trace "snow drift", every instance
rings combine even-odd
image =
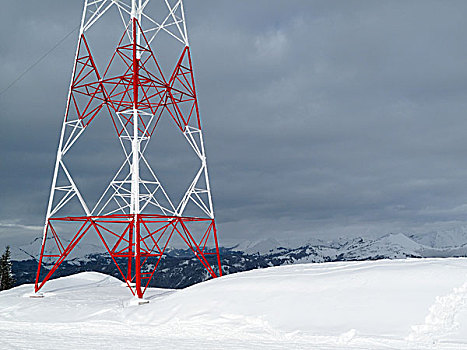
[[[32,285],[25,285],[0,293],[0,348],[25,349],[63,348],[114,349],[134,347],[145,349],[190,349],[201,346],[206,349],[428,349],[467,349],[467,258],[451,258],[447,259],[421,259],[344,262],[283,266],[235,274],[212,280],[181,290],[150,289],[145,296],[151,303],[137,306],[127,290],[118,279],[94,272],[83,273],[50,281],[44,288],[45,298],[33,299],[28,297],[32,290]]]

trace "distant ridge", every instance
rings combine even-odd
[[[273,266],[308,263],[318,263],[336,261],[355,261],[389,259],[447,257],[467,257],[467,244],[463,243],[466,236],[461,232],[452,235],[444,240],[435,234],[419,235],[408,235],[401,233],[391,233],[375,239],[371,239],[359,237],[346,240],[341,238],[335,241],[324,241],[317,239],[313,239],[297,247],[288,247],[273,238],[256,241],[247,241],[233,247],[221,248],[221,257],[224,274],[228,274]],[[173,288],[183,288],[203,281],[209,278],[205,273],[199,261],[185,250],[179,249],[170,249],[162,261],[159,271],[151,285],[156,287]],[[119,273],[111,259],[102,246],[95,244],[82,244],[68,259],[64,261],[56,273],[58,277],[65,276],[84,271],[92,271],[101,272],[120,278]],[[18,284],[29,283],[34,281],[37,265],[36,258],[39,252],[41,241],[38,237],[29,244],[18,247],[12,247],[13,270]]]

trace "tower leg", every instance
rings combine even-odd
[[[132,279],[132,271],[133,247],[132,249],[133,241],[133,233],[134,225],[130,225],[129,231],[128,248],[127,268],[127,275],[126,280],[127,278],[128,283],[130,283]]]
[[[141,246],[140,241],[141,243],[140,230],[140,223],[139,221],[140,219],[138,214],[135,214],[135,230],[136,228],[135,237],[136,244],[135,251],[135,273],[136,291],[137,295],[140,300],[143,296],[143,295],[141,287]]]
[[[151,280],[157,269],[174,234],[178,234],[213,279],[222,275],[222,270],[216,229],[214,220],[191,217],[181,217],[145,214],[116,214],[107,216],[54,218],[48,221],[46,235],[51,236],[43,242],[35,283],[35,292],[39,291],[50,278],[83,237],[93,228],[104,245],[111,259],[115,264],[122,279],[127,281],[128,286],[134,295],[141,299],[149,285]],[[67,223],[74,223],[79,224],[71,241],[66,245],[62,244],[60,233],[57,229]],[[53,259],[52,263],[47,262],[44,276],[41,281],[42,266],[46,260]],[[190,227],[189,223],[204,223],[204,229]],[[128,266],[126,271],[120,263],[128,262]],[[207,245],[207,240],[211,240],[211,249]],[[218,274],[215,268],[216,261],[218,266]],[[135,281],[134,287],[129,283]],[[134,279],[131,277],[134,270]]]
[[[212,222],[213,228],[213,234],[215,243],[217,259],[218,264],[219,276],[220,277],[223,275],[222,270],[221,262],[220,257],[219,247],[218,246],[217,231],[214,219]]]

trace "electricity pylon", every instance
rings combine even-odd
[[[95,232],[133,294],[142,298],[172,239],[178,235],[208,272],[207,276],[215,278],[222,275],[217,236],[205,151],[183,5],[182,0],[85,0],[65,114],[61,131],[44,227],[42,245],[34,290],[38,292],[85,235]],[[89,204],[79,187],[79,180],[86,181],[86,174],[79,174],[83,167],[75,167],[72,171],[67,165],[69,159],[77,154],[70,154],[70,149],[75,146],[97,118],[108,118],[109,129],[114,129],[123,152],[121,165],[96,202]],[[177,199],[165,189],[146,156],[147,147],[151,139],[158,136],[158,126],[165,118],[170,120],[189,145],[187,149],[198,162],[191,183],[187,183],[185,193]],[[116,49],[109,53],[105,70],[100,70],[91,49],[93,33],[97,24],[113,12],[119,23],[123,24],[121,39],[116,41]],[[150,47],[162,36],[171,43],[156,53]],[[158,57],[173,59],[173,68],[164,72]],[[188,207],[196,208],[199,214],[186,216]],[[176,56],[169,56],[168,51],[174,49],[173,43],[178,44]],[[68,240],[61,239],[64,231],[73,232]],[[78,154],[83,158],[92,159],[92,154]],[[150,8],[155,2],[160,7],[156,10]],[[178,169],[186,173],[190,170]],[[46,260],[48,268],[43,267]]]

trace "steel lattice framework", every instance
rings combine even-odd
[[[57,154],[44,228],[42,244],[35,285],[36,293],[46,283],[84,236],[93,231],[97,234],[133,294],[141,299],[173,236],[180,236],[212,278],[222,275],[214,214],[194,78],[182,0],[156,0],[163,10],[153,14],[150,9],[155,0],[85,0],[72,75]],[[123,151],[123,162],[97,202],[90,206],[79,189],[71,171],[67,166],[69,150],[92,125],[92,121],[105,115],[110,118]],[[144,154],[150,141],[155,136],[158,125],[163,118],[169,118],[186,140],[200,164],[181,199],[177,203],[164,188]],[[100,72],[91,50],[89,30],[111,11],[117,11],[122,24],[122,35],[105,69]],[[179,44],[178,55],[169,74],[164,73],[150,45],[162,34]],[[66,224],[71,224],[74,232],[71,240],[63,241],[60,231]],[[60,215],[74,200],[82,212],[72,215]],[[201,215],[184,216],[188,204],[196,207]],[[52,261],[48,270],[43,265],[44,260]]]

